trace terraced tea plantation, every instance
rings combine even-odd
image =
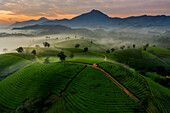
[[[49,110],[46,112],[53,113],[51,112],[68,113],[72,113],[70,112],[79,113],[104,113],[115,112],[119,113],[130,112],[145,112],[145,110],[143,109],[124,92],[104,75],[102,72],[92,67],[87,67],[87,68],[80,72],[78,76],[74,79],[68,88],[65,92],[66,93],[61,100],[60,100]]]
[[[161,66],[164,67],[167,72],[169,72],[168,70],[170,69],[170,65],[169,65],[164,61],[158,57],[153,54],[150,53],[146,51],[139,49],[125,49],[127,50],[122,50],[107,54],[107,57],[110,59],[115,60],[122,63],[126,64],[135,69],[140,70],[155,71],[157,71],[157,67]]]
[[[170,110],[170,106],[169,108],[170,102],[170,91],[169,89],[162,86],[157,83],[156,83],[151,80],[147,78],[146,79],[149,85],[151,92],[152,96],[151,94],[151,97],[149,97],[154,103],[157,107],[161,113],[168,113]]]
[[[106,76],[102,71],[98,70],[93,67],[88,67],[82,64],[60,63],[42,64],[34,63],[22,69],[0,82],[0,100],[1,111],[5,110],[1,108],[15,109],[23,104],[23,102],[29,99],[46,98],[51,94],[55,94],[58,100],[52,104],[52,107],[48,108],[48,110],[42,112],[62,112],[60,113],[67,112],[81,112],[85,113],[90,112],[88,113],[95,112],[126,112],[145,112],[144,108],[139,105],[132,99],[122,90],[111,81]],[[25,109],[29,109],[28,105]]]
[[[170,91],[168,87],[169,79],[159,73],[161,69],[168,72],[169,66],[169,50],[155,47],[148,47],[146,51],[142,50],[141,48],[137,49],[129,49],[114,51],[116,52],[107,53],[108,47],[95,43],[91,40],[78,39],[76,40],[69,40],[51,44],[51,47],[24,47],[24,53],[9,53],[0,55],[0,113],[147,113],[169,113],[170,99]],[[36,54],[34,56],[31,52],[32,50],[36,50]],[[75,44],[80,44],[81,47],[75,48]],[[84,47],[88,47],[88,51],[84,51]]]
[[[84,67],[83,65],[65,64],[39,64],[35,63],[35,64],[30,65],[21,70],[14,74],[10,76],[4,80],[0,82],[0,105],[1,105],[8,108],[16,109],[17,106],[21,105],[24,100],[28,98],[44,97],[48,96],[52,92],[60,96],[60,92],[64,89],[69,81]]]
[[[98,43],[94,43],[92,40],[88,40],[84,39],[85,40],[79,39],[74,39],[76,40],[71,40],[55,43],[57,44],[53,44],[53,46],[63,48],[74,48],[76,44],[80,44],[80,48],[83,48],[88,47],[89,49],[89,50],[97,52],[104,52],[109,48],[106,46]]]
[[[8,76],[12,73],[16,72],[15,71],[20,69],[26,65],[30,63],[30,61],[26,59],[13,55],[9,55],[3,54],[4,55],[0,55],[0,81],[7,77]]]

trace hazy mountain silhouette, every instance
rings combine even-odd
[[[38,24],[45,25],[63,25],[71,27],[144,27],[161,26],[170,26],[170,16],[163,15],[153,16],[141,15],[143,16],[134,16],[126,18],[120,18],[114,17],[116,18],[109,17],[109,16],[105,14],[100,11],[93,9],[93,10],[87,13],[82,14],[71,19],[67,19],[57,20],[59,19],[53,20],[49,20],[45,18],[41,18],[38,20],[33,20],[21,22],[16,22],[18,23],[13,24],[13,26],[25,26]]]
[[[42,23],[46,21],[48,21],[48,19],[44,17],[39,18],[41,19],[35,20],[30,20],[21,22],[17,22],[11,26],[14,27],[12,26],[17,27],[29,26]]]

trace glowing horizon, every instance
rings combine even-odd
[[[123,18],[131,16],[148,15],[170,15],[170,1],[168,0],[146,0],[148,1],[139,0],[89,0],[84,1],[78,0],[44,0],[46,1],[40,0],[0,0],[0,23],[14,23],[17,21],[19,22],[34,19],[36,20],[42,17],[45,17],[49,19],[61,19],[65,18],[70,19],[81,14],[88,12],[93,9],[97,9],[111,17],[118,17]]]

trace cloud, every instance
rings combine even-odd
[[[43,16],[51,18],[57,18],[61,17],[65,15],[78,15],[85,12],[89,11],[93,9],[97,9],[102,11],[107,14],[114,15],[128,15],[147,14],[170,14],[170,0],[121,0],[0,0],[0,11],[6,11],[5,14],[10,15],[16,16],[23,15],[33,17],[38,17]],[[0,12],[0,17],[2,14],[2,12]]]
[[[4,20],[0,20],[0,22],[9,22],[5,20]]]

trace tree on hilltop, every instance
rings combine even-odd
[[[85,47],[84,50],[84,52],[87,52],[88,51],[88,47]]]
[[[50,44],[47,42],[43,42],[44,47],[50,47]]]
[[[112,48],[111,51],[114,52],[115,50],[115,48]]]
[[[61,58],[59,59],[62,61],[64,61],[66,57],[66,56],[62,50],[61,52],[56,55]]]
[[[20,47],[15,50],[19,53],[22,53],[23,51],[23,47]]]
[[[79,48],[80,46],[80,44],[76,44],[75,47],[75,48]]]
[[[34,55],[36,55],[36,50],[34,49],[31,53]]]

